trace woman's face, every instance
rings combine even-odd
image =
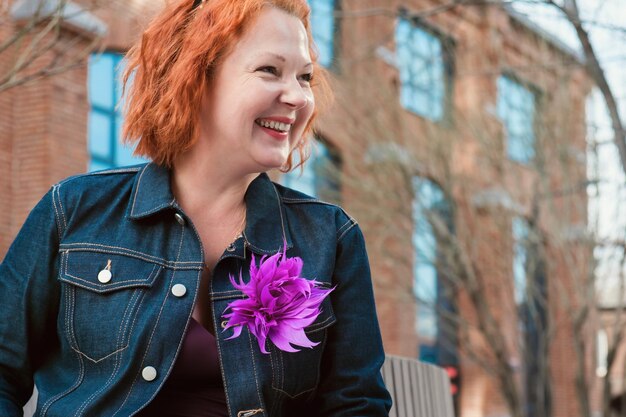
[[[258,172],[283,166],[292,150],[301,139],[304,129],[314,110],[314,99],[310,84],[312,67],[306,30],[299,19],[277,8],[266,7],[252,24],[219,66],[209,84],[202,104],[201,121],[202,140],[209,140],[228,161],[232,168],[240,168],[250,172]]]

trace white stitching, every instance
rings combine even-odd
[[[147,170],[147,169],[150,164],[148,162],[143,168],[139,176],[135,190],[135,194],[133,197],[133,203],[131,207],[131,216],[134,216],[134,212],[136,200],[138,194],[141,181],[144,174]]]
[[[42,417],[45,417],[48,411],[52,404],[73,391],[81,384],[83,379],[85,370],[83,361],[81,356],[77,354],[77,358],[79,362],[80,368],[78,378],[74,384],[64,391],[50,398],[42,407]],[[69,305],[70,301],[66,300],[67,305],[66,312],[66,327],[69,326]],[[65,298],[69,300],[69,291],[65,291]],[[72,342],[68,341],[71,347]]]
[[[225,394],[227,407],[229,416],[232,414],[228,390],[228,385],[223,368],[221,365],[222,359],[222,352],[221,345],[219,341],[219,337],[217,334],[217,330],[215,330],[216,334],[216,343],[218,351],[218,355],[220,364],[220,370],[224,387]],[[214,322],[215,322],[215,310],[216,309],[212,308],[214,317]],[[214,328],[215,326],[216,323],[214,323]],[[213,301],[213,305],[215,304]]]
[[[106,389],[111,383],[121,367],[121,355],[117,355],[116,361],[115,362],[114,367],[108,379],[102,387],[98,390],[92,393],[92,395],[84,401],[80,408],[77,410],[75,416],[80,416],[86,409],[90,402],[92,402],[95,397],[100,393]],[[119,352],[124,349],[116,351]]]
[[[62,238],[62,231],[61,233],[62,228],[60,222],[60,220],[56,204],[55,197],[57,187],[55,184],[52,189],[51,195],[52,199],[52,205],[54,210],[55,216],[55,222],[57,227],[57,231],[58,237],[60,242]]]
[[[344,229],[348,227],[352,224],[356,223],[357,222],[353,220],[355,219],[349,218],[347,222],[342,225],[337,231],[337,234],[340,234]]]
[[[160,318],[163,312],[166,303],[168,299],[171,292],[167,290],[163,301],[160,309],[153,328],[147,343],[138,372],[133,380],[133,381],[124,400],[120,405],[117,411],[113,415],[113,417],[119,413],[130,397],[130,396],[142,370],[146,359],[147,354],[150,349],[152,340],[160,321]],[[177,260],[179,259],[182,247],[185,229],[184,226],[181,226],[182,231],[181,234],[177,256]],[[172,275],[166,288],[170,288],[174,280],[176,269],[172,270]],[[179,344],[179,350],[180,348],[180,342]]]
[[[127,285],[112,284],[101,289],[94,287],[94,285],[99,286],[99,285],[79,277],[72,275],[67,272],[67,263],[64,274],[64,275],[86,283],[91,285],[87,286],[81,285],[80,283],[60,277],[59,280],[63,281],[100,294],[116,290],[135,287],[151,287],[156,276],[157,276],[161,269],[158,265],[154,265],[150,275],[145,279],[127,280],[123,283],[130,283]],[[140,285],[134,284],[136,283],[140,283]]]
[[[134,168],[129,168],[109,169],[100,171],[92,172],[84,174],[84,176],[90,176],[103,175],[109,174],[130,173],[135,173],[139,171],[141,169],[138,167]]]
[[[311,333],[316,332],[320,330],[322,330],[330,326],[336,322],[336,318],[334,314],[333,314],[327,318],[323,321],[319,323],[315,323],[310,326],[306,329],[306,333]]]
[[[103,361],[107,359],[111,356],[127,349],[129,345],[128,344],[125,346],[121,347],[114,351],[99,359],[96,359],[92,358],[88,355],[82,351],[76,348],[72,347],[71,348],[77,353],[81,355],[93,363],[96,364]]]
[[[357,224],[356,222],[355,222],[337,237],[337,242],[339,242],[345,237],[348,232],[354,228]]]
[[[60,187],[58,187],[57,190],[58,198],[59,210],[60,210],[63,221],[64,228],[63,231],[64,234],[67,229],[67,221],[64,210],[60,193]]]
[[[84,251],[115,254],[130,256],[139,259],[154,263],[158,263],[163,266],[167,267],[176,268],[177,265],[181,264],[185,265],[189,264],[188,269],[195,269],[202,268],[202,262],[194,261],[170,261],[127,248],[93,243],[81,242],[76,242],[72,243],[61,244],[60,248],[71,252],[78,251]],[[110,249],[116,249],[119,251],[112,250]],[[77,246],[79,248],[73,248]]]
[[[263,404],[263,403],[259,387],[258,376],[258,375],[255,362],[254,353],[254,349],[252,341],[251,332],[247,332],[249,342],[251,358],[252,358],[252,363],[254,372],[256,389],[259,402],[259,404]]]
[[[273,189],[277,198],[278,207],[281,223],[282,233],[284,241],[287,242],[285,227],[283,216],[281,200],[281,197],[277,190],[275,185],[272,182]]]
[[[75,415],[78,416],[84,412],[89,404],[97,395],[105,390],[111,383],[121,368],[121,355],[117,355],[113,370],[109,378],[103,386],[98,390],[91,395],[82,405],[77,411]],[[122,320],[123,323],[129,309],[130,303],[128,304]],[[119,349],[112,354],[118,353],[126,349],[127,346]],[[123,341],[118,339],[118,345]],[[121,325],[118,331],[118,333],[121,329]],[[131,307],[131,312],[133,309]],[[111,354],[107,356],[108,358]],[[120,337],[118,334],[118,338]]]

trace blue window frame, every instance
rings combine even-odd
[[[524,164],[530,163],[535,158],[535,136],[534,129],[535,107],[535,95],[527,88],[509,76],[503,75],[498,78],[497,85],[498,89],[497,110],[498,115],[502,122],[504,127],[506,142],[506,149],[508,158],[514,161]]]
[[[443,46],[440,38],[420,27],[416,26],[406,19],[400,18],[397,23],[395,35],[396,41],[396,57],[399,70],[401,84],[400,99],[402,106],[408,110],[433,121],[440,121],[444,118],[446,106],[446,96],[447,86],[446,67]]]
[[[317,141],[314,145],[310,156],[304,165],[302,172],[297,168],[289,172],[282,175],[281,182],[284,185],[325,201],[339,203],[340,197],[340,185],[339,180],[340,162],[338,156],[326,145],[322,141]]]
[[[451,207],[442,190],[433,182],[420,177],[413,177],[414,198],[412,207],[414,228],[412,237],[414,250],[414,294],[417,304],[416,330],[419,337],[419,357],[422,361],[444,365],[458,365],[456,325],[448,320],[445,313],[454,313],[456,309],[455,297],[446,275],[447,271],[445,257],[442,252],[444,243],[431,224],[435,216],[446,225],[450,233],[454,233],[452,222]]]
[[[106,52],[101,54],[92,54],[89,59],[88,82],[88,91],[90,107],[88,126],[88,144],[90,157],[89,170],[91,171],[144,162],[147,160],[132,156],[132,149],[122,144],[120,139],[123,120],[121,111],[118,107],[122,92],[120,76],[123,63],[123,55],[112,52]]]
[[[334,45],[335,23],[334,13],[336,4],[335,0],[308,0],[311,10],[311,27],[314,40],[319,52],[319,60],[320,64],[329,68],[332,64],[334,56]]]

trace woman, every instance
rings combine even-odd
[[[183,0],[174,2],[149,26],[140,44],[130,51],[127,76],[132,75],[125,133],[138,141],[137,152],[154,160],[149,164],[77,176],[56,184],[33,210],[0,267],[0,309],[5,318],[0,325],[0,416],[17,416],[32,390],[33,378],[39,392],[37,416],[384,416],[391,405],[379,373],[383,355],[363,238],[357,224],[340,209],[271,182],[264,172],[274,168],[290,169],[294,150],[303,150],[315,114],[314,91],[324,94],[323,74],[313,55],[305,0]]]

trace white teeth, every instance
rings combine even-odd
[[[291,129],[291,124],[261,119],[260,118],[257,122],[259,125],[279,131],[283,132],[287,132]]]

